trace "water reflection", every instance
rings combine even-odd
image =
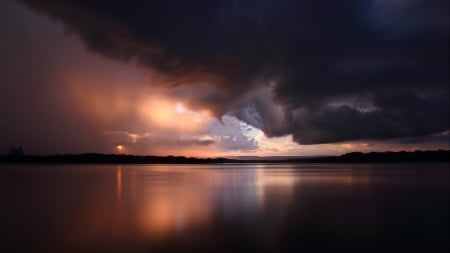
[[[122,196],[122,166],[118,166],[116,174],[117,182],[117,198],[120,203]]]
[[[3,235],[7,235],[7,249],[49,252],[231,252],[286,252],[309,251],[317,247],[324,249],[341,248],[347,250],[385,250],[384,245],[405,246],[408,242],[415,248],[448,247],[448,227],[441,224],[448,224],[448,170],[445,165],[427,165],[427,168],[410,166],[324,165],[211,165],[195,166],[191,165],[113,166],[22,166],[3,168],[0,172],[0,196],[5,204],[0,212]],[[30,243],[23,244],[24,239]]]

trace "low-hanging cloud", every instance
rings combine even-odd
[[[63,23],[68,31],[79,35],[91,52],[122,61],[134,61],[165,76],[161,85],[171,89],[174,94],[187,96],[190,107],[208,108],[218,116],[228,113],[264,131],[267,136],[280,136],[292,134],[295,141],[302,144],[328,143],[366,139],[380,140],[437,134],[449,129],[448,14],[448,0],[431,0],[392,1],[386,0],[317,1],[295,0],[235,1],[185,1],[181,0],[147,1],[139,4],[128,1],[108,1],[107,6],[97,1],[48,0],[42,1],[22,0],[30,7]]]

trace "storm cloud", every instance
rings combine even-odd
[[[301,144],[330,143],[357,140],[381,140],[438,134],[449,130],[449,63],[448,0],[360,0],[338,1],[332,0],[316,1],[294,0],[232,1],[228,0],[208,1],[159,0],[153,1],[109,1],[105,4],[99,1],[41,0],[22,0],[25,4],[40,13],[44,13],[64,25],[68,32],[79,35],[88,50],[106,57],[126,62],[135,62],[164,76],[159,85],[170,89],[173,94],[190,97],[187,102],[191,108],[209,108],[217,117],[228,113],[263,131],[269,137],[292,134],[295,141]]]

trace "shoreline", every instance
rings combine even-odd
[[[19,156],[10,155],[0,157],[0,164],[97,164],[256,164],[254,163],[265,164],[312,163],[333,163],[342,164],[347,163],[351,164],[362,163],[407,163],[444,162],[450,162],[450,150],[437,150],[433,151],[420,151],[408,152],[404,151],[396,152],[372,152],[368,153],[354,152],[336,156],[314,157],[304,158],[274,159],[266,160],[262,157],[259,161],[258,159],[244,160],[225,158],[199,158],[179,156],[145,156],[91,153],[83,154],[63,154],[44,156],[21,155]]]

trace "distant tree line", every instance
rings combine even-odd
[[[450,152],[449,150],[437,150],[435,151],[420,151],[408,152],[404,151],[396,152],[372,152],[368,153],[356,152],[347,153],[343,155],[339,156],[319,157],[315,158],[295,159],[289,160],[292,162],[303,162],[326,163],[387,163],[410,162],[449,162],[450,160],[449,158]]]
[[[269,160],[242,160],[223,158],[196,158],[180,156],[144,156],[128,155],[106,154],[95,153],[79,154],[62,154],[46,156],[38,156],[24,155],[22,147],[11,148],[9,155],[0,157],[0,163],[81,163],[104,164],[202,164],[225,163],[324,163],[385,163],[408,162],[449,162],[450,151],[448,150],[402,152],[375,152],[367,153],[355,152],[349,153],[339,156],[335,156],[308,158]]]
[[[9,156],[12,157],[22,157],[24,154],[23,148],[21,146],[17,147],[17,148],[13,146],[13,147],[10,148],[9,152]]]
[[[157,163],[166,164],[185,164],[196,163],[200,164],[207,163],[219,163],[230,162],[230,159],[222,158],[195,158],[179,156],[144,156],[128,155],[106,154],[95,153],[79,154],[61,154],[45,156],[19,155],[17,152],[11,153],[8,156],[0,157],[0,162],[7,163],[9,162],[14,163],[81,163],[104,164],[159,164]]]

